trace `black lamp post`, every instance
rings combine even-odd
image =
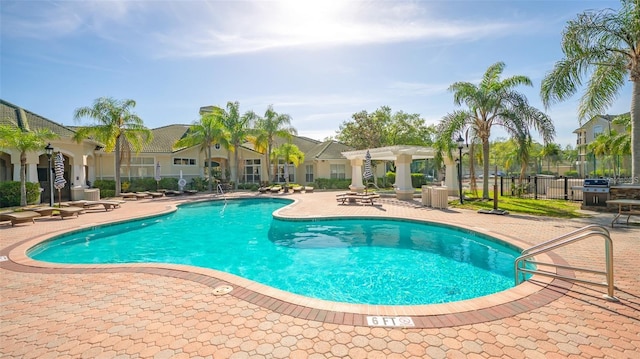
[[[53,207],[54,201],[53,189],[52,172],[52,156],[54,148],[52,147],[50,143],[49,142],[45,148],[46,154],[48,158],[48,174],[47,178],[49,183],[50,199],[49,203],[51,207]]]
[[[460,204],[463,204],[463,200],[462,179],[462,149],[464,145],[464,139],[463,139],[460,134],[457,140],[456,140],[459,151],[458,172],[459,192],[459,196]]]

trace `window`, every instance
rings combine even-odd
[[[314,165],[306,165],[305,168],[305,181],[308,183],[310,183],[314,181],[313,166]]]
[[[131,157],[129,167],[124,162],[121,167],[121,173],[123,177],[136,178],[155,177],[155,158],[151,157]]]
[[[346,178],[345,171],[345,165],[343,164],[331,164],[330,167],[330,178],[333,179],[344,179]]]
[[[261,163],[260,159],[249,159],[245,160],[244,183],[260,183],[261,178],[260,174],[261,170]]]
[[[599,125],[597,125],[593,127],[593,137],[595,138],[599,135],[603,133],[603,126]]]
[[[174,158],[173,160],[173,164],[176,165],[195,166],[196,164],[196,159],[182,158]]]
[[[274,182],[286,182],[285,175],[285,165],[283,160],[279,159],[278,162],[276,175],[275,173],[274,178]],[[291,163],[290,162],[287,166],[288,182],[295,182],[295,166]]]

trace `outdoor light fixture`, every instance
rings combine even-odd
[[[49,183],[50,197],[50,206],[53,207],[54,200],[52,174],[51,176],[52,170],[52,156],[54,148],[52,147],[50,143],[49,142],[45,148],[46,154],[48,158],[48,173],[47,178]]]
[[[464,146],[464,140],[460,134],[457,140],[456,140],[459,151],[458,171],[459,193],[459,198],[460,204],[463,204],[463,200],[462,179],[462,149]]]

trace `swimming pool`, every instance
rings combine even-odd
[[[429,225],[418,222],[373,218],[300,221],[285,221],[272,218],[272,212],[290,203],[287,199],[246,199],[242,200],[204,202],[184,205],[172,214],[78,231],[54,238],[30,249],[27,255],[36,260],[63,263],[129,263],[152,262],[186,264],[228,272],[254,281],[300,295],[340,302],[382,305],[407,305],[451,302],[495,293],[513,287],[513,262],[518,253],[517,249],[473,232],[437,225]]]

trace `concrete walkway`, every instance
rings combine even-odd
[[[640,347],[640,227],[617,226],[611,230],[614,245],[616,296],[620,302],[611,302],[602,298],[605,288],[540,279],[492,296],[446,305],[388,308],[357,307],[293,296],[221,272],[181,266],[145,265],[109,266],[64,266],[31,261],[23,252],[32,244],[68,230],[169,211],[181,202],[213,198],[205,195],[129,201],[114,211],[90,211],[73,219],[45,218],[12,227],[6,222],[0,225],[0,255],[9,258],[0,263],[0,355],[9,358],[181,358],[205,357],[212,358],[459,358],[638,358]],[[276,214],[285,217],[352,216],[388,216],[447,223],[472,229],[521,245],[533,245],[594,222],[608,226],[613,214],[600,214],[588,219],[563,220],[515,215],[501,216],[485,215],[463,210],[435,210],[422,207],[419,202],[382,199],[376,206],[338,205],[335,200],[335,192],[278,195],[299,200]],[[556,251],[550,256],[554,262],[604,269],[604,246],[601,239],[594,238]],[[413,317],[415,327],[379,327],[367,325],[366,316],[375,314]],[[226,284],[234,289],[224,295]],[[256,194],[237,194],[252,197]]]

